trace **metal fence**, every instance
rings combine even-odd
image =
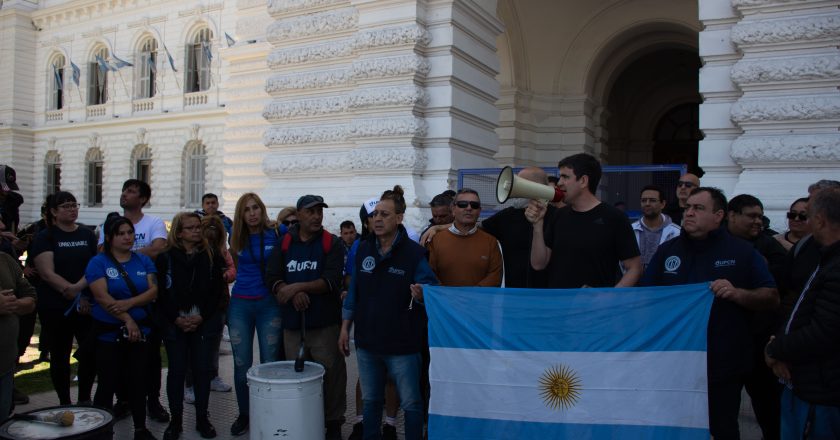
[[[687,171],[687,165],[628,165],[624,166],[602,166],[603,173],[597,193],[599,199],[612,205],[618,202],[625,202],[628,218],[640,218],[640,192],[643,187],[650,184],[658,185],[665,191],[666,199],[670,202],[676,199],[675,190],[679,177]],[[488,217],[509,206],[510,202],[499,204],[496,199],[496,182],[502,168],[482,168],[478,169],[463,169],[458,171],[458,189],[466,187],[474,189],[479,193],[482,203],[482,218]],[[543,168],[548,175],[558,176],[559,170],[555,167]],[[514,173],[518,172],[523,168],[514,168]]]

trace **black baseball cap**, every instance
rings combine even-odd
[[[324,201],[322,197],[317,195],[313,195],[305,195],[299,198],[296,205],[297,210],[312,208],[318,206],[328,208],[328,205]]]
[[[0,186],[4,192],[9,192],[7,191],[13,190],[17,191],[19,188],[16,182],[16,173],[14,169],[6,165],[0,165]]]

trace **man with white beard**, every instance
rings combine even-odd
[[[504,263],[505,287],[540,288],[546,287],[545,271],[535,271],[530,264],[530,248],[532,240],[533,225],[525,218],[524,212],[530,200],[522,198],[510,199],[511,206],[482,221],[480,227],[495,237],[499,242],[502,248]],[[548,186],[548,179],[544,170],[538,167],[527,167],[519,171],[518,176],[524,179]],[[557,208],[549,203],[546,217],[551,219]],[[547,220],[543,225],[551,223]]]

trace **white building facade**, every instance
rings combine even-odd
[[[789,202],[806,194],[807,185],[821,178],[840,179],[840,2],[811,0],[384,0],[248,0],[207,2],[184,0],[3,0],[0,14],[0,162],[14,166],[26,202],[21,218],[33,221],[43,196],[59,187],[74,193],[83,205],[81,221],[97,223],[117,207],[122,182],[132,176],[150,181],[154,195],[147,211],[169,219],[177,211],[196,208],[204,191],[217,193],[229,215],[242,192],[258,192],[274,212],[306,193],[322,194],[328,203],[325,225],[334,230],[343,219],[357,219],[361,203],[398,183],[406,189],[409,223],[419,229],[428,217],[427,204],[436,193],[455,186],[458,169],[522,165],[553,166],[569,153],[590,152],[608,164],[686,163],[706,171],[701,183],[721,187],[730,196],[748,192],[761,198],[778,228]],[[121,59],[133,64],[115,70]]]

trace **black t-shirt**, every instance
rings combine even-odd
[[[89,261],[97,252],[97,240],[95,234],[88,228],[80,225],[74,232],[65,232],[57,227],[53,227],[39,232],[32,246],[32,260],[44,252],[53,251],[54,272],[72,284],[83,278]],[[37,304],[40,310],[57,309],[65,310],[72,305],[72,301],[64,299],[60,292],[56,291],[47,282],[41,282],[37,288],[38,299]]]
[[[481,225],[482,229],[494,236],[502,246],[504,261],[504,275],[506,287],[523,288],[545,288],[547,281],[547,270],[537,271],[530,266],[530,256],[532,237],[532,224],[524,217],[524,208],[520,209],[509,207],[482,221]],[[552,219],[557,208],[549,204],[545,219]],[[551,220],[546,220],[544,230],[549,226]]]
[[[546,227],[545,236],[545,244],[553,251],[547,268],[548,274],[548,288],[579,288],[585,285],[592,287],[613,287],[620,278],[619,262],[641,255],[631,225],[624,214],[619,210],[606,204],[602,203],[587,212],[576,212],[569,206],[559,209]]]

